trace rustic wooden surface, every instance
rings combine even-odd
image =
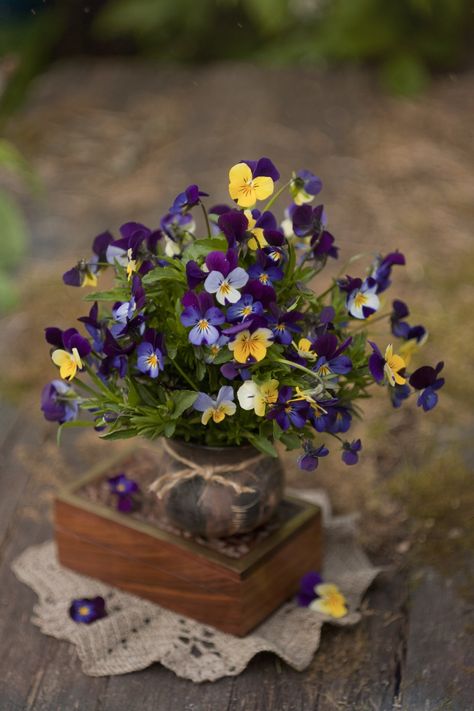
[[[408,574],[392,569],[383,574],[370,591],[363,606],[363,620],[355,629],[324,629],[321,648],[306,673],[294,672],[270,654],[259,655],[240,676],[197,685],[181,679],[157,664],[142,672],[111,678],[91,678],[83,676],[72,645],[42,635],[29,621],[36,595],[14,577],[10,569],[11,561],[29,545],[48,539],[52,534],[51,501],[60,479],[73,480],[99,455],[104,456],[103,444],[87,438],[83,433],[68,433],[59,453],[48,428],[36,420],[30,422],[26,413],[1,410],[0,431],[1,458],[0,481],[0,711],[73,711],[133,711],[137,709],[200,711],[336,711],[343,710],[470,711],[474,694],[474,661],[471,642],[473,608],[463,596],[463,578],[444,579],[429,568]]]

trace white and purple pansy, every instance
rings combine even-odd
[[[218,341],[221,332],[215,327],[225,322],[225,315],[216,307],[212,305],[212,299],[207,293],[203,292],[197,296],[193,291],[188,291],[182,299],[182,303],[185,307],[180,317],[181,323],[186,327],[192,327],[188,337],[190,342],[194,345],[198,346],[205,345],[210,346]]]
[[[213,422],[217,424],[221,422],[226,416],[230,416],[234,414],[236,410],[236,405],[234,401],[234,392],[232,386],[222,386],[219,391],[217,396],[214,400],[208,394],[200,392],[193,405],[194,409],[202,413],[201,421],[203,425],[206,425],[212,417]]]
[[[237,266],[238,260],[237,254],[233,249],[229,249],[226,254],[216,251],[209,253],[206,259],[206,265],[210,272],[204,283],[205,291],[211,294],[215,294],[218,302],[223,305],[227,302],[232,303],[237,303],[241,297],[239,290],[247,283],[249,276],[243,268]]]
[[[380,306],[380,301],[377,294],[378,286],[376,281],[369,276],[362,284],[354,289],[348,294],[347,301],[347,308],[349,312],[354,318],[361,319],[366,319],[378,310]]]

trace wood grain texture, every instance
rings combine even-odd
[[[237,561],[202,546],[190,549],[189,541],[165,532],[158,537],[155,529],[146,534],[147,525],[140,531],[124,517],[113,518],[107,510],[103,516],[90,510],[79,497],[70,500],[58,499],[55,505],[55,531],[59,559],[62,564],[78,572],[100,579],[126,591],[144,597],[164,606],[230,633],[243,636],[256,626],[297,590],[300,577],[310,569],[319,569],[321,564],[321,526],[319,510],[303,503],[301,511],[278,531]]]

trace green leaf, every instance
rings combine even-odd
[[[112,440],[126,439],[133,437],[137,435],[137,429],[127,429],[122,429],[116,430],[100,435],[101,439]]]
[[[169,438],[173,436],[176,427],[176,423],[174,422],[169,422],[164,425],[164,435]]]
[[[184,412],[186,410],[193,405],[198,396],[197,392],[189,390],[182,390],[173,394],[173,401],[175,406],[171,414],[172,419],[176,419],[181,416]],[[166,432],[166,425],[165,430]]]
[[[272,443],[266,438],[262,436],[253,434],[246,432],[245,434],[250,443],[254,445],[257,449],[263,453],[276,458],[278,455],[277,451]]]
[[[0,192],[0,212],[1,240],[2,248],[0,251],[0,270],[6,271],[18,265],[23,258],[26,252],[28,240],[28,229],[21,213],[17,206],[5,192]]]
[[[149,285],[165,281],[171,281],[179,283],[184,283],[186,279],[184,270],[173,266],[165,266],[163,267],[157,267],[145,275],[142,280],[144,285]]]
[[[124,288],[117,288],[112,290],[97,292],[89,293],[84,296],[84,301],[113,301],[128,300],[130,296],[130,292]]]
[[[187,262],[189,260],[195,260],[206,255],[211,251],[227,251],[228,245],[226,238],[207,238],[203,239],[197,240],[184,250],[184,256]]]
[[[282,434],[280,439],[287,449],[288,450],[294,450],[300,448],[301,444],[299,437],[295,433],[287,433],[287,432]]]

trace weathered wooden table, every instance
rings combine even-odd
[[[69,434],[61,450],[57,450],[49,428],[27,413],[2,408],[0,424],[0,711],[100,711],[130,711],[148,709],[155,711],[238,711],[338,711],[342,709],[366,711],[403,709],[407,711],[470,711],[474,706],[474,656],[468,629],[473,611],[457,590],[461,579],[443,579],[430,569],[417,571],[416,577],[394,570],[382,574],[365,599],[363,620],[355,629],[324,629],[322,645],[309,669],[303,673],[295,672],[269,654],[257,656],[241,676],[199,685],[180,679],[158,664],[138,673],[108,678],[90,678],[82,674],[73,646],[45,636],[29,622],[36,595],[13,576],[9,565],[24,548],[51,537],[51,500],[59,479],[73,479],[102,451],[101,446],[85,436]]]

